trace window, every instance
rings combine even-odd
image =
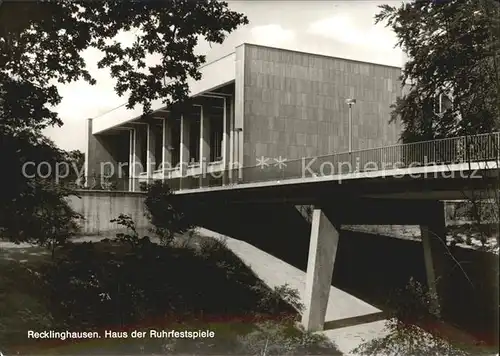
[[[448,110],[452,108],[452,99],[447,94],[442,93],[438,94],[434,97],[434,113],[437,115],[441,115],[445,113]]]
[[[172,143],[171,147],[169,147],[171,151],[171,168],[175,167],[179,164],[180,158],[180,118],[175,118],[171,121],[172,127],[171,126],[172,134]]]
[[[147,164],[147,130],[146,125],[140,125],[137,129],[137,135],[139,135],[139,139],[140,145],[135,149],[140,149],[140,151],[138,155],[142,167],[138,168],[141,171],[138,173],[146,172]]]
[[[189,132],[189,164],[199,163],[200,159],[200,146],[201,124],[201,107],[195,106],[192,111],[188,113],[184,116],[185,120],[188,120]]]
[[[214,162],[222,160],[222,151],[223,129],[223,107],[214,107],[210,109],[210,162]]]
[[[154,151],[155,153],[155,170],[156,170],[160,169],[162,164],[163,158],[163,126],[161,125],[156,124],[154,125],[155,145]]]

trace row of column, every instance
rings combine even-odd
[[[153,124],[136,123],[135,125],[147,125],[145,141],[137,129],[130,130],[130,168],[129,173],[130,177],[136,178],[144,171],[139,171],[139,167],[145,167],[145,171],[148,178],[152,178],[155,170],[157,161],[156,152],[157,140],[162,139],[162,145],[161,156],[163,172],[168,168],[174,168],[172,161],[173,157],[172,150],[175,140],[173,138],[174,131],[172,118],[167,117],[162,119],[162,135],[158,138]],[[240,161],[240,153],[234,154],[235,144],[235,139],[238,139],[239,132],[235,132],[234,127],[233,103],[232,98],[223,98],[224,105],[223,112],[221,156],[222,156],[222,169],[226,169],[234,163],[232,162]],[[199,156],[199,163],[202,173],[206,172],[208,163],[210,162],[211,144],[210,140],[211,130],[211,119],[202,105],[195,105],[200,107],[200,133]],[[193,130],[192,123],[196,121],[181,115],[180,119],[179,146],[179,175],[185,176],[192,155],[190,153],[190,130]],[[146,165],[141,159],[141,152],[146,149]],[[136,180],[135,178],[130,190],[136,190]]]

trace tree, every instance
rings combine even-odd
[[[498,0],[452,0],[448,1],[421,0],[405,3],[398,7],[382,5],[381,12],[376,15],[376,22],[387,21],[387,25],[394,30],[398,39],[397,45],[410,57],[403,69],[402,79],[405,84],[405,94],[393,105],[392,120],[401,120],[403,125],[402,141],[407,142],[491,132],[500,130],[500,6]],[[451,98],[451,105],[436,111],[436,100],[443,96]]]
[[[104,52],[99,64],[100,68],[107,67],[116,81],[115,91],[120,95],[128,94],[128,108],[141,103],[148,114],[152,100],[161,99],[168,103],[182,101],[188,93],[187,78],[201,79],[199,68],[205,61],[205,55],[196,55],[194,49],[201,37],[211,42],[222,43],[227,34],[248,21],[244,15],[229,10],[227,3],[214,0],[195,1],[183,0],[148,1],[126,1],[118,0],[73,2],[57,0],[27,2],[9,1],[0,1],[0,91],[3,87],[2,120],[17,127],[36,129],[42,129],[48,125],[61,125],[60,118],[46,105],[57,105],[61,100],[55,82],[66,83],[82,78],[92,84],[96,82],[86,68],[81,52],[89,48],[96,48]],[[134,31],[136,41],[129,47],[115,41],[115,36],[125,31]],[[159,64],[147,66],[146,61],[148,55],[159,55]]]
[[[60,169],[61,173],[61,177],[68,185],[77,187],[82,188],[84,185],[85,154],[79,150],[73,150],[65,153],[65,161],[64,168]]]
[[[472,172],[470,162],[477,161],[493,160],[498,168],[499,136],[470,137],[473,135],[500,131],[500,6],[499,0],[420,0],[404,3],[399,6],[381,5],[381,11],[375,17],[376,23],[385,22],[395,33],[398,39],[397,45],[404,51],[409,59],[404,66],[402,76],[403,94],[392,107],[391,121],[401,120],[403,128],[401,140],[405,143],[460,136],[466,137],[455,142],[434,142],[427,151],[418,151],[418,146],[413,146],[402,154],[407,163],[420,162],[428,153],[443,163],[452,163],[450,157],[462,163],[469,163],[466,173]],[[500,188],[497,170],[491,169],[480,173],[485,179],[481,189],[472,190],[464,184],[463,198],[474,217],[474,229],[479,232],[480,240],[487,249],[498,249],[498,230],[492,234],[489,226],[495,224],[499,227],[500,215]],[[416,344],[412,328],[406,328],[404,336],[411,346],[426,354],[431,352]],[[453,247],[449,247],[448,252],[453,261],[447,262],[455,264],[450,271],[458,267],[470,281],[460,263],[453,256]],[[400,328],[382,341],[385,346],[393,344],[393,336],[401,337]],[[496,246],[487,247],[487,240],[496,235]],[[442,282],[449,277],[449,273],[437,271]],[[441,106],[443,97],[449,100],[448,105]],[[372,354],[382,350],[372,349]]]
[[[176,234],[182,234],[194,229],[194,224],[190,221],[181,207],[174,205],[171,198],[172,192],[169,186],[162,181],[157,181],[147,186],[147,196],[144,202],[147,210],[147,216],[153,226],[153,231],[160,239],[163,244],[169,244],[173,241]]]
[[[436,144],[436,160],[442,160],[452,156],[462,156],[465,162],[482,160],[484,156],[500,152],[498,137],[475,139],[468,136],[500,131],[500,2],[496,0],[452,0],[446,1],[420,0],[405,3],[398,7],[382,5],[381,10],[375,17],[376,22],[386,21],[388,26],[396,33],[399,45],[409,58],[404,67],[402,77],[404,92],[392,107],[391,121],[401,120],[403,127],[401,139],[404,143],[458,136],[466,136],[459,147],[443,144]],[[471,204],[476,226],[481,235],[481,240],[484,244],[491,234],[484,231],[485,223],[498,225],[500,218],[500,180],[491,185],[464,195]],[[424,152],[418,152],[414,149],[406,152],[405,160],[412,162],[424,156]],[[449,105],[437,109],[436,100],[444,97],[449,98]],[[484,217],[485,206],[489,208],[488,219]],[[497,153],[496,160],[497,166],[500,161]]]
[[[53,142],[44,137],[28,131],[21,131],[13,135],[4,134],[0,135],[0,164],[3,168],[2,173],[2,186],[0,190],[0,234],[15,242],[31,242],[50,247],[61,244],[77,230],[76,220],[81,217],[73,211],[64,198],[73,192],[58,184],[53,173],[60,162],[64,162],[67,158],[65,152],[57,148]]]
[[[55,212],[65,211],[61,208],[65,196],[72,192],[54,186],[54,176],[41,180],[28,177],[23,172],[23,165],[28,162],[36,164],[47,161],[52,169],[57,162],[79,159],[60,150],[40,133],[49,125],[63,125],[54,108],[61,100],[56,84],[63,84],[82,79],[92,84],[96,83],[86,68],[82,53],[86,49],[97,48],[104,54],[98,66],[109,68],[111,75],[116,81],[115,89],[118,94],[128,96],[128,108],[142,104],[144,116],[151,112],[151,101],[161,99],[167,104],[182,102],[188,95],[187,78],[201,79],[199,66],[205,62],[205,56],[195,54],[194,49],[201,37],[211,42],[222,43],[227,34],[248,21],[244,15],[229,10],[226,3],[213,0],[194,1],[184,0],[146,1],[129,1],[117,0],[76,2],[60,0],[22,2],[0,0],[0,139],[2,178],[0,189],[0,227],[7,236],[18,241],[27,239],[27,234],[36,236],[36,227],[42,223],[33,212],[39,211],[46,201],[57,201]],[[132,30],[136,40],[130,48],[114,40],[116,35]],[[159,64],[147,66],[146,61],[149,55],[158,55]],[[47,192],[55,199],[41,199]],[[36,220],[25,223],[29,217]],[[74,212],[66,211],[71,216]]]

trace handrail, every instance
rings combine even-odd
[[[447,165],[472,162],[496,162],[499,169],[500,151],[500,132],[431,140],[366,149],[288,160],[265,167],[261,165],[246,166],[208,172],[195,176],[187,176],[164,179],[173,191],[231,185],[245,183],[252,183],[278,181],[319,176],[342,175],[350,173],[382,171],[401,168],[423,167],[435,165]],[[126,186],[138,188],[141,184],[151,182],[157,178],[144,178],[126,178],[119,187]],[[330,168],[329,174],[324,174],[324,167]],[[304,165],[308,161],[307,172],[304,172]]]
[[[427,143],[431,143],[446,142],[452,140],[463,140],[469,138],[477,138],[479,137],[496,135],[496,136],[500,137],[500,132],[493,133],[486,133],[467,136],[462,136],[421,141],[414,142],[401,144],[397,144],[385,146],[381,146],[373,148],[359,149],[351,151],[352,152],[346,151],[340,152],[314,156],[310,156],[296,159],[287,160],[286,162],[293,162],[317,158],[324,158],[329,157],[333,155],[345,155],[350,153],[353,154],[378,150],[383,149],[388,149],[398,147],[409,147],[413,145],[422,145]],[[246,166],[249,167],[259,167],[259,164],[254,166]]]

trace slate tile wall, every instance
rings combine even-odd
[[[390,114],[390,106],[401,93],[399,78],[401,72],[399,68],[379,65],[267,47],[245,44],[244,51],[240,51],[240,55],[244,57],[244,66],[238,71],[242,77],[237,79],[244,89],[243,98],[237,96],[243,103],[241,116],[244,116],[244,166],[256,165],[256,158],[281,156],[290,159],[344,152],[348,150],[348,106],[345,102],[346,98],[353,97],[358,100],[353,109],[353,149],[374,148],[398,143],[400,128],[399,124],[389,124]]]

